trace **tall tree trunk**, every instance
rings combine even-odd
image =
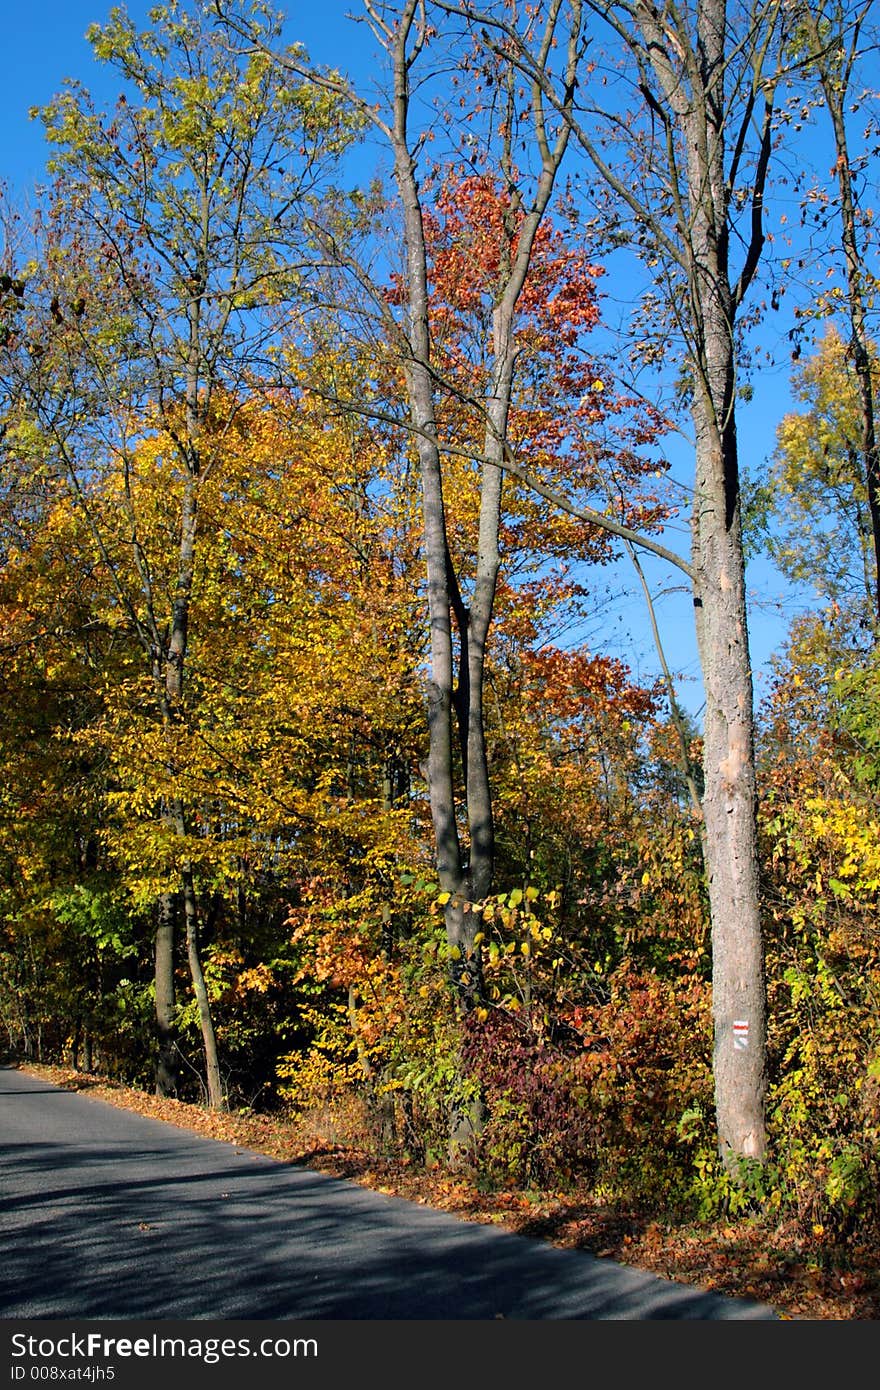
[[[174,1097],[177,1093],[177,1062],[173,1031],[175,1002],[174,967],[174,925],[175,903],[173,894],[165,893],[159,899],[157,905],[157,922],[154,940],[154,985],[157,1056],[155,1072],[155,1090],[159,1097]]]
[[[763,1159],[765,1149],[764,1099],[766,1034],[763,943],[760,916],[751,674],[747,635],[744,569],[738,513],[726,478],[735,466],[735,442],[732,424],[721,440],[711,422],[697,418],[698,498],[696,505],[694,565],[698,573],[697,636],[706,700],[704,720],[704,841],[711,920],[715,1106],[719,1152],[726,1165],[734,1169],[739,1158]]]
[[[199,952],[198,931],[199,922],[196,896],[191,865],[185,864],[182,873],[184,912],[185,918],[187,955],[198,1012],[205,1059],[208,1105],[214,1109],[224,1109],[225,1101],[220,1072],[218,1053],[208,994]]]
[[[394,156],[395,177],[402,203],[407,265],[408,308],[406,377],[409,407],[419,459],[430,644],[430,671],[427,690],[428,756],[428,783],[438,876],[442,890],[451,896],[445,912],[450,945],[468,942],[459,904],[465,889],[462,853],[455,812],[453,717],[454,662],[452,632],[449,547],[447,537],[441,461],[436,424],[429,324],[428,260],[415,166],[409,147],[408,124],[410,58],[408,52],[409,36],[419,10],[415,0],[408,0],[391,52],[394,69],[393,125],[389,133]]]
[[[199,472],[199,456],[196,441],[198,422],[196,403],[187,408],[188,436],[184,450],[186,473],[182,502],[177,584],[173,602],[171,628],[163,668],[158,673],[161,684],[160,701],[164,728],[170,739],[183,715],[182,702],[188,645],[189,616],[194,574],[198,515],[197,480]],[[225,1103],[219,1065],[216,1037],[200,954],[198,906],[192,867],[188,860],[181,866],[181,893],[183,902],[187,959],[202,1035],[208,1103],[211,1108],[223,1108]],[[160,1040],[160,1066],[163,1039],[169,1040],[168,1017],[173,1004],[173,976],[159,987],[160,939],[156,934],[156,998],[157,1028]],[[165,820],[171,832],[181,840],[187,838],[186,814],[183,800],[176,795],[166,809]],[[162,903],[170,895],[163,895],[159,910],[163,936],[161,969],[166,977],[173,952],[173,916],[163,911]],[[191,399],[197,403],[197,373],[192,368]],[[169,772],[173,783],[177,774],[172,751]],[[198,315],[194,314],[194,336],[197,329]],[[160,1015],[160,1001],[165,1013],[164,1020]]]
[[[728,194],[725,163],[725,70],[728,44],[725,0],[700,0],[697,13],[697,49],[700,99],[682,114],[687,160],[687,186],[691,225],[688,269],[694,386],[692,413],[696,445],[692,564],[696,574],[696,631],[705,693],[703,814],[711,925],[714,1039],[714,1085],[719,1152],[725,1165],[734,1170],[741,1159],[764,1159],[766,1142],[764,1112],[766,1039],[764,959],[760,912],[752,681],[748,637],[735,410],[736,356],[734,329],[736,306],[728,268]]]

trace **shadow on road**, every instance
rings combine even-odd
[[[583,1252],[564,1250],[359,1187],[301,1166],[282,1163],[54,1088],[15,1087],[6,1073],[0,1075],[0,1240],[3,1250],[0,1316],[49,1318],[366,1319],[689,1319],[774,1318],[771,1309],[676,1284]],[[9,1107],[10,1088],[22,1104]]]

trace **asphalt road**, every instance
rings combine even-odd
[[[0,1068],[0,1317],[5,1319],[438,1320],[503,1319],[773,1320],[777,1315],[766,1306],[677,1284],[587,1253],[568,1251],[359,1187],[300,1166],[279,1162],[58,1088],[11,1068]]]

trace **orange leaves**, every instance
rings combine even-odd
[[[472,175],[441,187],[434,209],[425,218],[426,238],[431,259],[435,312],[439,314],[441,326],[451,326],[455,316],[479,314],[495,300],[506,265],[516,254],[523,213],[514,209],[491,175]],[[572,347],[579,332],[589,330],[599,321],[594,282],[602,272],[580,252],[570,247],[561,233],[545,222],[538,231],[530,273],[519,305],[530,331],[548,347],[553,340]]]
[[[609,1002],[576,1009],[572,1021],[582,1036],[584,1052],[580,1073],[584,1085],[613,1084],[605,1099],[611,1109],[633,1113],[637,1109],[654,1110],[663,1094],[666,1126],[674,1126],[683,1108],[697,1096],[707,1101],[711,1093],[711,998],[708,982],[687,971],[678,980],[663,980],[656,974],[625,963],[610,979],[611,995]]]
[[[499,320],[500,306],[524,225],[524,214],[490,175],[477,174],[442,183],[424,219],[431,285],[429,314],[441,444],[448,451],[443,464],[452,551],[467,581],[471,558],[459,559],[455,543],[475,526],[484,449],[492,447],[485,426],[494,375],[508,351],[515,352],[515,369],[505,413],[505,436],[519,464],[575,507],[587,505],[631,527],[653,529],[667,520],[673,509],[653,478],[662,478],[667,468],[655,449],[667,424],[656,409],[616,389],[613,365],[589,357],[589,335],[599,321],[596,280],[602,271],[546,216],[537,230],[526,277],[510,326]],[[551,506],[517,482],[507,484],[502,527],[506,541],[520,554],[603,561],[612,549],[609,533]],[[391,296],[401,303],[402,285]]]
[[[566,722],[573,718],[594,718],[600,714],[621,721],[631,718],[646,719],[656,713],[655,699],[650,691],[629,683],[629,668],[617,659],[594,654],[584,650],[566,651],[546,645],[538,651],[525,653],[523,675],[527,684],[540,691],[545,718]]]

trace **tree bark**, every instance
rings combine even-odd
[[[154,984],[157,1055],[155,1071],[155,1088],[157,1096],[174,1098],[177,1094],[177,1062],[173,1031],[175,1004],[174,969],[174,917],[175,909],[174,894],[166,893],[159,898],[157,905],[157,923],[154,940]]]
[[[764,1159],[766,1144],[764,1112],[766,1039],[764,959],[760,913],[752,679],[748,640],[735,407],[737,365],[734,333],[736,302],[729,275],[727,180],[725,164],[726,112],[724,72],[729,57],[725,0],[700,0],[697,9],[697,44],[693,56],[699,97],[681,110],[680,121],[686,144],[686,184],[691,226],[688,271],[694,385],[692,412],[696,445],[692,564],[696,575],[696,632],[705,692],[703,808],[711,926],[714,1038],[714,1082],[718,1147],[724,1165],[733,1170],[742,1159]]]
[[[711,924],[714,1039],[713,1064],[717,1133],[720,1156],[728,1167],[735,1167],[738,1159],[763,1159],[766,1145],[764,1114],[766,1033],[763,942],[760,915],[753,732],[753,701],[746,618],[745,581],[738,511],[728,478],[735,465],[735,441],[731,424],[722,438],[696,408],[698,475],[694,560],[700,579],[696,603],[697,637],[706,701],[704,720],[704,838]]]
[[[427,689],[428,783],[438,878],[443,891],[451,895],[445,909],[449,944],[467,958],[475,929],[464,923],[460,902],[465,894],[463,857],[455,810],[453,715],[454,691],[451,572],[432,376],[429,316],[428,258],[414,161],[409,148],[409,38],[419,6],[412,0],[406,6],[391,50],[394,86],[391,135],[395,176],[402,203],[407,269],[408,312],[406,377],[410,412],[419,458],[430,647],[430,672]],[[467,641],[466,626],[461,639]]]
[[[187,954],[194,993],[197,1005],[205,1059],[207,1096],[209,1106],[214,1109],[224,1109],[225,1101],[220,1071],[216,1037],[211,1014],[210,1003],[199,952],[197,903],[191,865],[185,864],[182,875]]]
[[[163,712],[166,731],[170,736],[182,717],[181,705],[188,643],[189,614],[194,580],[198,514],[197,482],[199,471],[197,433],[199,429],[197,368],[193,367],[189,387],[190,397],[187,411],[186,472],[182,503],[177,586],[173,604],[171,631],[166,655]],[[211,1108],[224,1108],[225,1102],[220,1072],[216,1038],[200,954],[198,905],[192,865],[185,859],[181,868],[181,885],[184,913],[187,960],[198,1013],[205,1063],[205,1079],[208,1103]],[[182,841],[188,834],[183,800],[176,796],[169,810],[168,821],[176,836]],[[198,313],[192,313],[194,342],[198,331]],[[171,773],[175,775],[172,753]]]

